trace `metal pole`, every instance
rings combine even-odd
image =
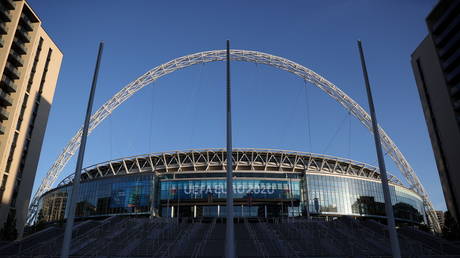
[[[168,194],[167,203],[166,214],[167,212],[166,216],[167,218],[171,217],[170,204],[169,206],[170,202],[170,195],[171,181],[169,181],[168,184]]]
[[[152,183],[151,202],[151,212],[150,217],[155,217],[159,216],[158,213],[157,198],[159,197],[158,190],[159,183],[158,180],[159,180],[158,176],[155,171],[155,173],[153,177]]]
[[[95,70],[93,77],[87,108],[85,120],[82,133],[81,142],[79,150],[75,173],[74,175],[73,186],[71,191],[69,207],[64,236],[63,244],[61,252],[61,258],[66,258],[69,256],[71,237],[72,239],[72,231],[74,222],[76,203],[79,191],[80,180],[87,138],[90,119],[91,117],[92,108],[96,87],[99,70],[100,62],[103,50],[104,43],[101,40],[99,47]]]
[[[371,90],[366,66],[364,56],[361,40],[358,40],[358,45],[363,73],[367,94],[371,118],[375,144],[378,158],[379,168],[384,196],[386,214],[391,247],[392,251],[393,257],[400,258],[401,256],[398,238],[395,226],[395,222],[388,181],[385,165],[384,158],[381,145],[380,137],[373,99]]]
[[[307,175],[305,171],[303,183],[304,197],[305,209],[307,220],[310,220],[309,201],[308,190],[308,186]]]
[[[177,204],[177,223],[179,223],[180,206],[180,200],[179,189],[179,185],[177,186],[176,195],[178,199]]]
[[[231,98],[230,70],[230,42],[231,41],[227,40],[227,53],[226,68],[227,80],[226,95],[227,107],[226,105],[227,127],[226,131],[227,133],[227,185],[226,208],[226,234],[225,257],[228,258],[235,258],[234,229],[233,191],[233,183],[232,172],[233,168],[232,151],[232,139]]]
[[[294,212],[293,195],[292,181],[290,177],[289,178],[289,188],[290,198],[292,217],[294,216],[295,212]],[[289,209],[288,211],[288,221],[290,216],[289,213]]]

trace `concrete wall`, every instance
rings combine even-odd
[[[449,211],[458,218],[460,214],[459,210],[460,204],[460,134],[452,105],[448,88],[445,81],[444,76],[431,36],[427,36],[414,52],[412,55],[412,65],[424,112],[441,181],[445,198]]]

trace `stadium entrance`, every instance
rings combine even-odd
[[[247,179],[238,178],[234,180],[233,190],[234,194],[234,215],[237,217],[262,217],[301,216],[301,205],[300,179],[278,179],[268,180],[259,178]],[[194,180],[179,180],[161,181],[160,186],[160,214],[164,217],[226,217],[226,206],[225,201],[227,189],[225,179],[196,179]]]
[[[237,202],[235,202],[234,209],[234,217],[259,218],[284,217],[293,217],[302,215],[300,203],[300,200],[294,200],[292,202],[284,200],[277,202],[275,201],[270,203],[266,202],[265,203],[257,202],[252,204]],[[210,217],[226,217],[226,207],[225,202],[221,201],[221,202],[203,205],[200,204],[196,205],[183,204],[177,205],[177,203],[168,205],[167,203],[162,203],[161,208],[161,217],[187,217],[191,218]]]

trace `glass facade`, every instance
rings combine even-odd
[[[306,181],[299,174],[288,173],[282,178],[279,173],[270,178],[270,173],[263,173],[267,178],[235,178],[233,186],[235,204],[234,208],[235,216],[251,217],[276,216],[300,216],[307,204],[306,197],[308,192],[308,206],[311,214],[326,215],[384,216],[384,205],[382,189],[379,182],[364,178],[319,174],[307,174]],[[136,173],[131,175],[108,177],[90,181],[82,182],[79,193],[76,211],[76,217],[101,216],[119,214],[148,214],[154,208],[163,216],[207,216],[211,217],[220,216],[225,216],[226,183],[225,178],[209,179],[202,177],[173,179],[167,175],[155,181],[155,176],[150,173]],[[415,193],[403,187],[390,185],[390,190],[396,218],[419,223],[424,221],[424,212],[422,199]],[[61,220],[65,215],[67,198],[71,186],[65,186],[50,191],[43,196],[40,203],[40,216],[47,221]]]
[[[132,176],[110,177],[81,183],[76,208],[76,217],[82,217],[132,213],[134,214],[145,213],[149,213],[152,200],[154,174],[137,174]],[[40,203],[42,216],[45,220],[50,221],[62,219],[62,216],[66,216],[67,196],[70,196],[71,186],[67,186],[50,191],[42,198]]]
[[[178,198],[181,200],[211,200],[225,199],[227,190],[225,179],[207,180],[202,179],[200,180],[190,180],[162,181],[160,189],[160,200],[177,200]],[[299,180],[264,180],[242,179],[235,179],[233,183],[234,199],[260,200],[267,199],[300,199],[300,187]]]
[[[321,175],[314,175],[310,174],[307,178],[307,185],[309,201],[309,209],[312,213],[323,214],[334,214],[364,216],[385,216],[385,208],[382,188],[380,182],[348,177]],[[414,193],[402,187],[398,186],[390,185],[390,194],[396,218],[419,222],[424,222],[424,211],[422,199]]]

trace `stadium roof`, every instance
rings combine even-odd
[[[266,149],[233,149],[234,171],[262,173],[300,173],[305,172],[314,173],[331,174],[365,178],[373,180],[380,180],[380,175],[377,168],[361,162],[337,157],[319,154],[290,151]],[[82,181],[86,181],[99,178],[122,175],[153,172],[154,171],[160,174],[169,173],[201,173],[221,171],[226,171],[226,149],[204,149],[201,150],[173,151],[147,154],[122,158],[101,163],[85,168],[82,174]],[[59,182],[58,187],[72,183],[73,177],[73,173]],[[389,182],[398,185],[404,185],[396,176],[389,174]]]

